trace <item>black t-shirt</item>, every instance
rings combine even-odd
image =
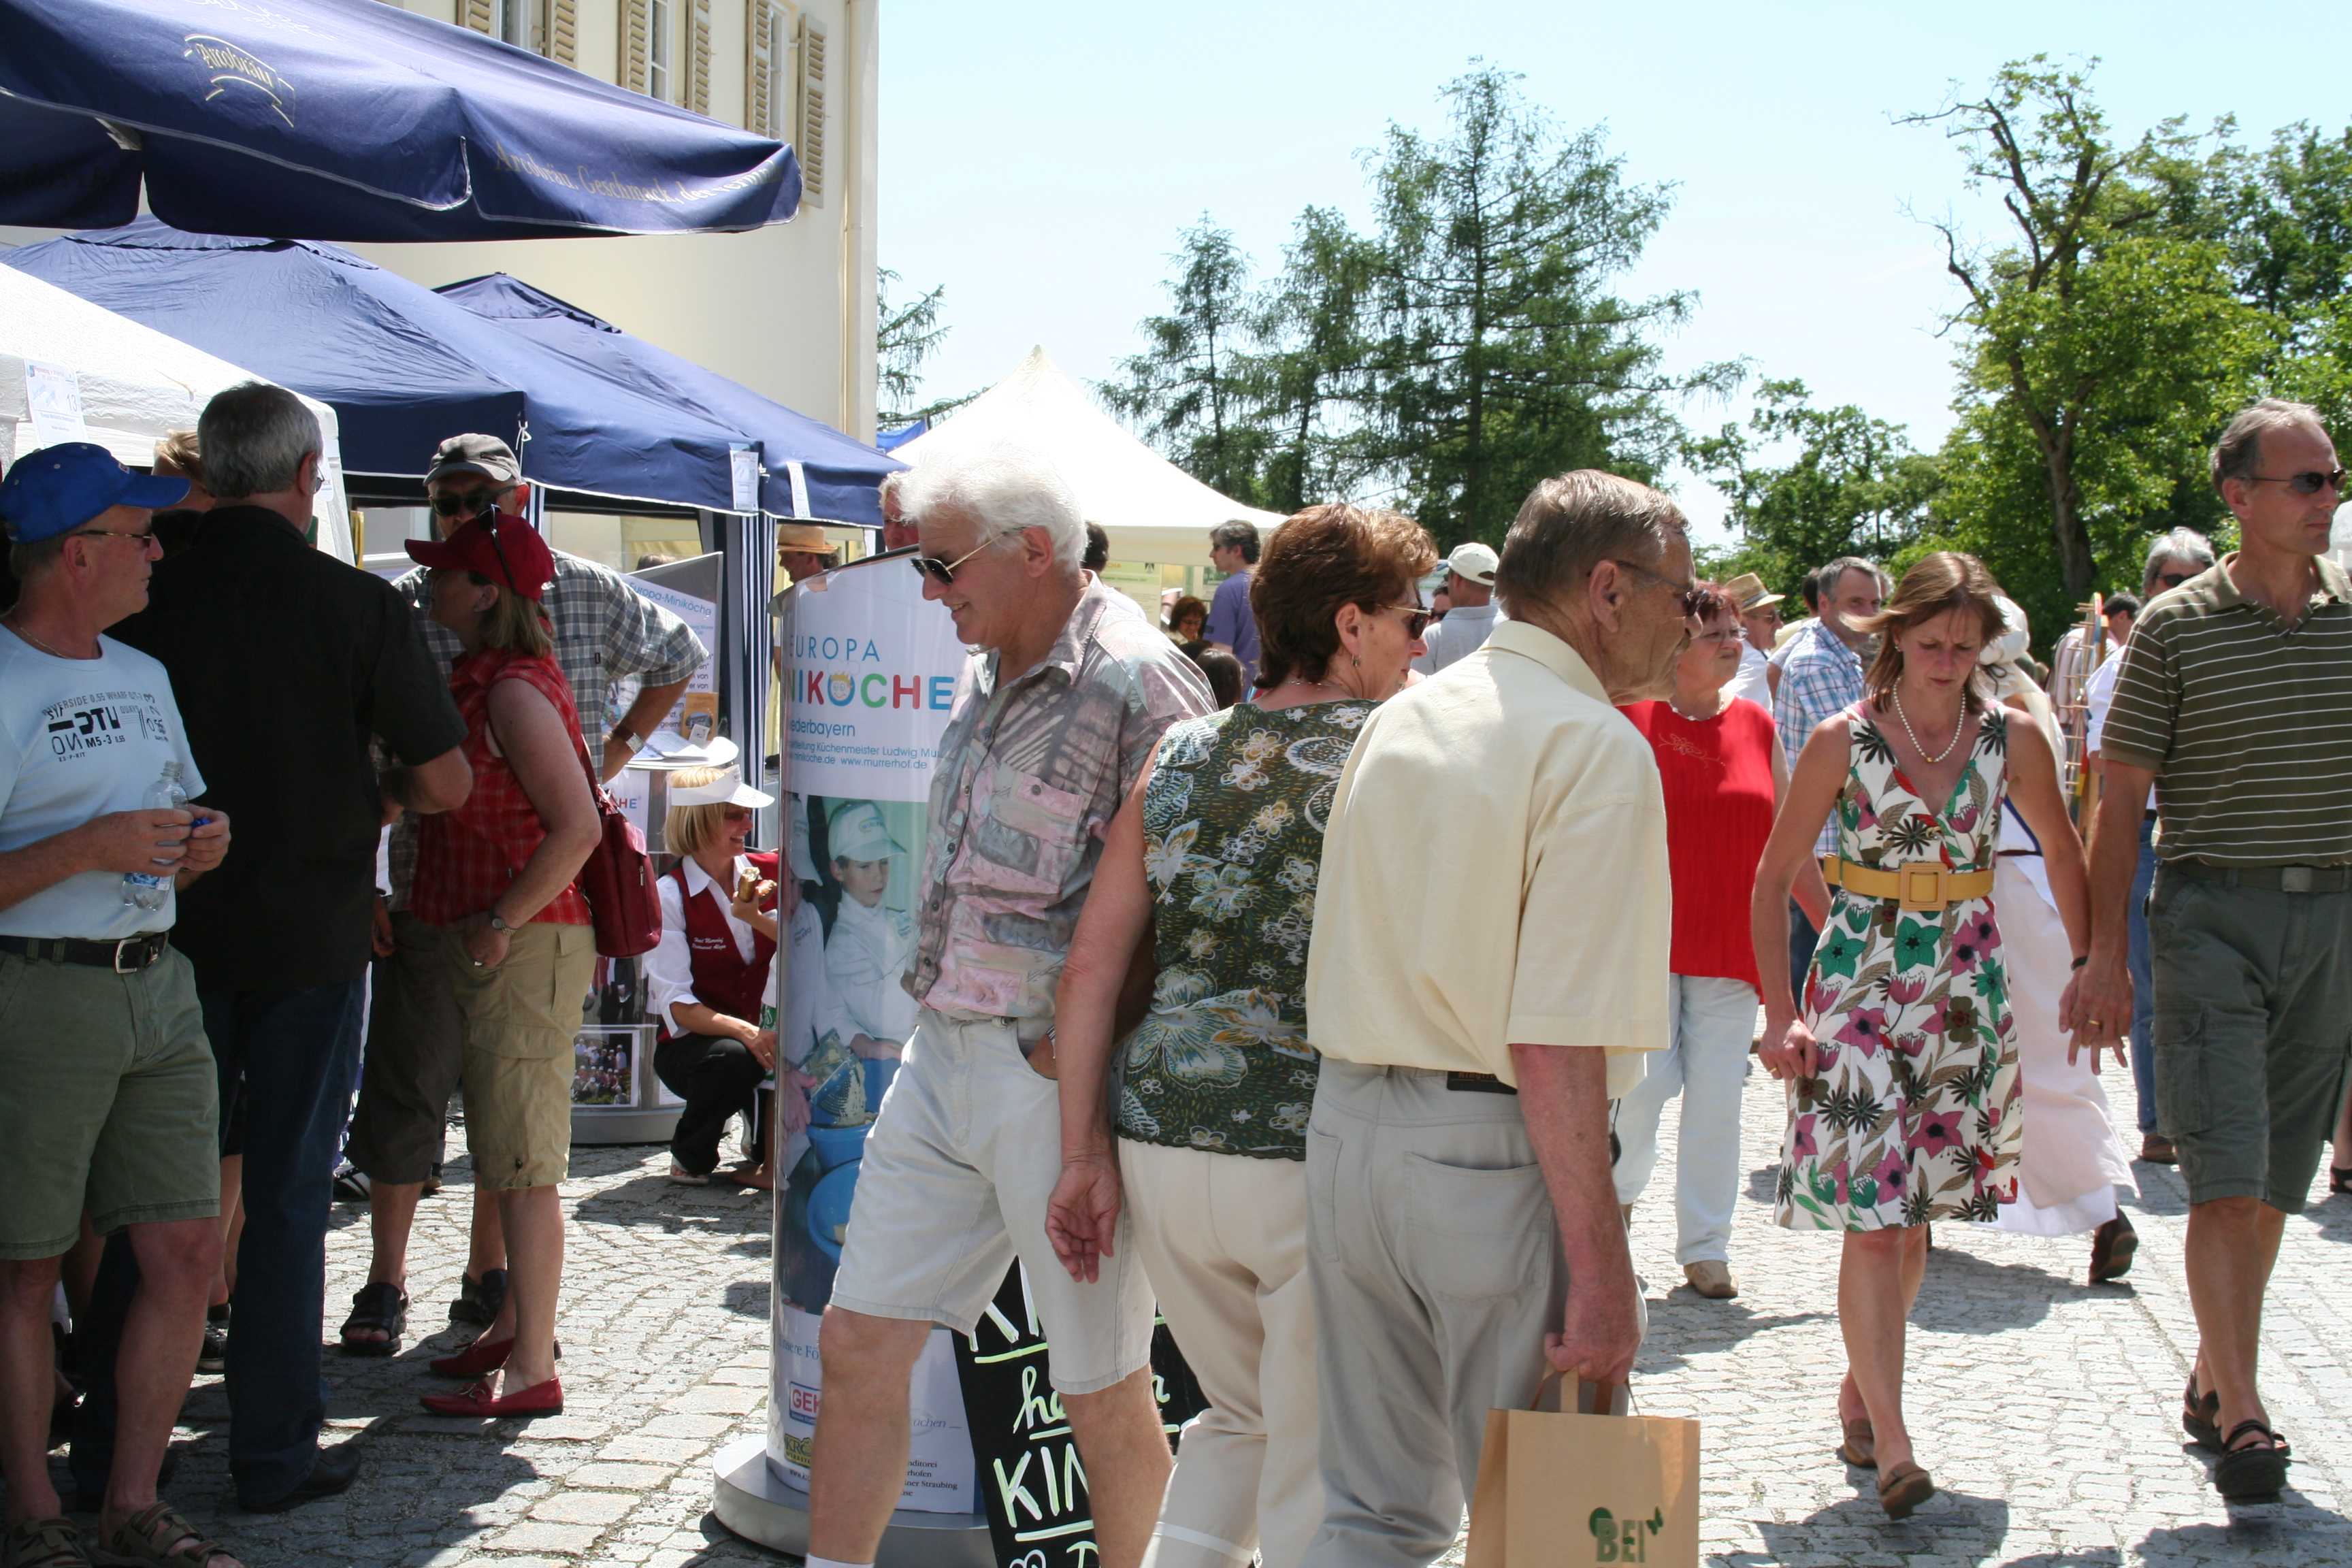
[[[313,549],[278,515],[259,508],[231,506],[211,510],[193,544],[155,564],[149,608],[110,629],[110,635],[155,656],[167,668],[210,803],[230,814],[233,838],[226,862],[182,893],[173,940],[192,960],[200,987],[268,991],[356,980],[367,966],[381,804],[370,739],[378,736],[403,763],[419,764],[461,745],[466,733],[442,672],[425,648],[411,611],[387,583]]]

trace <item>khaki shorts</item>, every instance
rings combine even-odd
[[[1131,1244],[1130,1217],[1123,1212],[1097,1283],[1078,1284],[1057,1261],[1045,1230],[1045,1208],[1062,1169],[1058,1088],[1027,1065],[1013,1025],[1008,1020],[956,1018],[925,1008],[864,1148],[855,1202],[831,1303],[868,1316],[936,1322],[970,1335],[1017,1255],[1025,1265],[1031,1295],[1046,1336],[1049,1382],[1062,1394],[1085,1394],[1108,1388],[1148,1364],[1154,1313],[1151,1289]]]
[[[423,1184],[439,1158],[450,1100],[460,1078],[465,1030],[446,971],[442,930],[402,910],[390,914],[395,951],[375,963],[361,1089],[346,1152],[354,1166],[378,1183]]]
[[[478,1187],[509,1192],[559,1184],[568,1173],[574,1037],[580,1028],[596,958],[590,926],[534,922],[513,933],[505,960],[494,968],[475,968],[456,927],[443,929],[444,970],[457,1001],[463,1029],[462,1079],[467,1145]]]
[[[84,1210],[101,1235],[130,1226],[217,1216],[219,1142],[216,1074],[187,959],[169,949],[158,962],[135,974],[0,954],[0,1258],[25,1260],[59,1257],[78,1240]]]

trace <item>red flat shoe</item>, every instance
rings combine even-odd
[[[433,1359],[427,1367],[436,1375],[469,1381],[480,1378],[502,1367],[511,1354],[515,1341],[512,1335],[494,1342],[479,1338],[455,1354]],[[553,1348],[554,1360],[562,1360],[562,1346],[558,1342]]]
[[[503,1396],[494,1395],[487,1376],[457,1394],[422,1394],[419,1400],[425,1410],[436,1415],[474,1418],[530,1417],[561,1414],[564,1406],[560,1378],[552,1378],[533,1386]]]

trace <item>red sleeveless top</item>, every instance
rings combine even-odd
[[[520,679],[530,683],[555,706],[576,742],[580,730],[568,680],[551,657],[518,655],[499,649],[485,649],[459,658],[452,673],[451,691],[467,731],[462,752],[474,773],[471,792],[463,805],[452,811],[421,816],[411,911],[426,923],[447,926],[488,909],[511,883],[547,836],[544,825],[505,757],[492,750],[487,708],[490,689],[500,680]],[[590,910],[575,879],[530,919],[536,922],[590,925]]]
[[[755,1023],[760,1019],[775,942],[755,928],[752,932],[753,956],[747,966],[727,925],[730,902],[719,900],[715,884],[707,883],[699,892],[689,892],[683,858],[670,872],[679,893],[688,946],[695,999],[721,1015]],[[780,863],[779,855],[751,852],[744,857],[762,880],[776,880]],[[666,1007],[660,1021],[663,1039],[676,1034]],[[773,913],[779,900],[772,893],[761,908]]]
[[[1665,805],[1673,899],[1671,970],[1678,975],[1738,979],[1760,988],[1751,935],[1750,903],[1759,863],[1776,814],[1770,761],[1776,731],[1770,713],[1751,700],[1733,698],[1716,718],[1697,723],[1683,718],[1665,701],[1634,703],[1622,710],[1651,742],[1659,768]]]

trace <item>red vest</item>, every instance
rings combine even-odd
[[[719,1013],[757,1024],[765,1000],[765,984],[776,944],[762,933],[753,931],[753,956],[748,966],[740,956],[727,921],[731,901],[718,899],[714,883],[698,893],[688,892],[684,858],[671,872],[680,894],[689,950],[695,994],[702,1004]],[[750,853],[745,858],[763,880],[778,879],[779,855]],[[673,1037],[677,1032],[664,1010],[662,1038]],[[777,896],[772,893],[761,908],[772,914],[777,909]]]

